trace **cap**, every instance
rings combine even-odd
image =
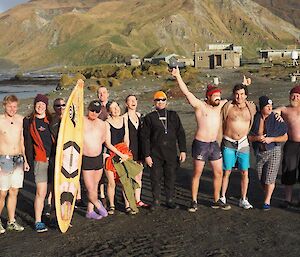
[[[34,105],[38,102],[42,102],[46,104],[47,106],[48,104],[48,97],[45,95],[41,94],[37,94],[37,95],[34,100]]]
[[[267,105],[271,104],[272,105],[273,103],[271,99],[269,97],[265,96],[261,96],[259,99],[259,106],[260,110]]]
[[[166,100],[167,98],[166,94],[162,91],[158,91],[154,94],[153,99],[165,98]]]
[[[296,93],[300,94],[300,84],[297,85],[290,90],[290,94]]]
[[[88,110],[93,111],[95,111],[99,113],[101,110],[101,104],[99,100],[95,100],[91,101],[88,107]]]
[[[211,84],[207,85],[206,96],[206,97],[210,96],[215,93],[218,92],[222,93],[221,92],[221,89],[214,85]]]

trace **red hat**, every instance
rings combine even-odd
[[[297,85],[290,90],[290,94],[291,94],[295,93],[300,94],[300,84]]]
[[[215,93],[218,92],[222,93],[221,92],[221,89],[214,85],[209,84],[208,86],[207,84],[206,97],[210,96]]]
[[[38,102],[42,102],[46,104],[47,106],[48,104],[48,97],[45,95],[41,94],[37,94],[37,95],[34,100],[34,105]]]

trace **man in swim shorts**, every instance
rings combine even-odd
[[[300,83],[290,90],[289,101],[290,99],[290,105],[282,107],[276,109],[275,112],[281,115],[284,120],[287,124],[288,128],[288,140],[285,144],[283,150],[282,173],[281,181],[285,186],[285,200],[281,206],[281,207],[286,208],[292,206],[292,199],[293,185],[300,181],[300,131],[299,127],[300,121]]]
[[[247,136],[253,123],[253,118],[256,112],[256,107],[254,103],[247,101],[248,93],[248,89],[246,85],[242,84],[236,84],[233,89],[233,96],[234,100],[226,103],[222,109],[222,120],[223,138],[222,143],[223,165],[224,175],[222,185],[222,191],[220,200],[225,204],[226,203],[226,199],[225,195],[228,187],[229,179],[230,174],[236,163],[238,164],[238,168],[241,172],[241,197],[239,202],[239,206],[245,209],[249,209],[254,207],[249,202],[247,198],[247,193],[249,180],[248,175],[248,170],[250,166],[250,149]]]
[[[8,194],[7,205],[6,204],[8,216],[7,226],[5,230],[0,219],[0,234],[3,234],[7,230],[14,231],[23,231],[24,227],[17,223],[15,219],[15,213],[19,188],[23,188],[24,171],[29,171],[29,167],[24,152],[23,125],[23,117],[17,113],[18,107],[18,98],[12,94],[3,98],[4,114],[0,115],[0,189],[0,216],[4,207],[7,194]]]
[[[220,122],[221,124],[220,114],[222,106],[228,101],[226,100],[221,100],[221,90],[217,87],[213,85],[208,85],[206,93],[206,100],[204,101],[197,99],[188,89],[181,77],[178,67],[173,69],[172,74],[176,79],[182,92],[183,92],[190,104],[194,108],[197,124],[197,128],[192,147],[192,154],[194,161],[194,172],[192,180],[192,200],[190,208],[187,210],[190,212],[194,212],[198,210],[197,202],[197,198],[200,178],[205,164],[208,160],[211,165],[214,175],[213,179],[214,189],[214,201],[211,207],[214,208],[220,208],[224,210],[228,210],[231,207],[219,201],[222,178],[222,155],[217,140]]]
[[[88,110],[88,114],[84,118],[84,138],[83,149],[82,168],[82,172],[85,185],[87,190],[87,194],[89,201],[87,208],[86,218],[99,220],[100,219],[107,216],[108,214],[102,203],[98,199],[98,190],[99,182],[101,178],[103,171],[103,165],[102,146],[105,141],[106,135],[106,129],[105,124],[102,120],[98,118],[101,108],[101,104],[97,99],[89,103]],[[96,210],[95,212],[94,207]]]

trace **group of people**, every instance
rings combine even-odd
[[[120,105],[115,101],[109,101],[109,93],[107,88],[101,86],[98,90],[98,99],[90,102],[87,109],[87,114],[84,118],[84,133],[82,167],[82,175],[88,199],[86,218],[98,220],[115,213],[115,192],[117,183],[121,185],[124,198],[125,211],[129,214],[136,214],[139,207],[150,207],[153,212],[161,206],[161,180],[163,176],[167,208],[178,209],[175,199],[175,189],[176,169],[186,158],[186,138],[184,129],[177,113],[167,108],[167,95],[162,91],[156,91],[153,97],[154,110],[143,117],[137,111],[138,102],[135,95],[128,95],[125,100],[126,111],[122,116]],[[197,127],[192,146],[192,153],[194,168],[191,186],[192,199],[188,212],[196,212],[198,208],[198,192],[200,179],[205,163],[209,162],[212,168],[214,190],[212,208],[227,210],[231,208],[226,199],[226,195],[231,171],[236,168],[241,171],[241,197],[238,205],[245,209],[253,208],[247,197],[249,179],[248,172],[250,165],[250,141],[256,156],[258,176],[265,193],[262,209],[267,210],[271,209],[271,198],[280,164],[282,150],[281,143],[286,142],[283,149],[282,182],[285,186],[286,197],[282,207],[292,206],[292,186],[299,180],[300,134],[297,128],[300,121],[300,85],[295,86],[290,92],[290,105],[272,110],[272,99],[266,96],[260,96],[258,111],[255,104],[247,99],[249,79],[233,87],[233,100],[221,100],[221,89],[214,85],[208,85],[205,100],[198,99],[191,93],[182,79],[178,67],[172,70],[172,74],[176,79],[180,88],[195,112]],[[36,193],[34,202],[35,228],[36,232],[44,232],[48,230],[42,219],[45,200],[49,194],[48,202],[52,207],[50,217],[55,215],[53,190],[56,143],[60,123],[66,104],[63,98],[55,98],[53,106],[55,113],[51,114],[48,109],[48,98],[44,95],[38,94],[35,98],[32,113],[25,118],[17,113],[19,100],[13,95],[6,96],[3,101],[4,113],[0,117],[0,215],[4,207],[6,198],[8,218],[6,230],[0,219],[0,234],[8,230],[21,231],[25,229],[15,219],[18,190],[23,187],[24,171],[33,171],[36,185]],[[141,200],[143,166],[149,167],[153,199],[151,206]],[[78,203],[81,198],[81,189],[77,195]],[[106,192],[103,184],[107,184]],[[109,200],[107,204],[105,194]]]

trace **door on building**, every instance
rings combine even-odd
[[[209,67],[210,69],[214,69],[215,67],[215,55],[210,55],[209,58]]]
[[[216,66],[222,66],[222,60],[221,55],[215,55],[216,59]]]

